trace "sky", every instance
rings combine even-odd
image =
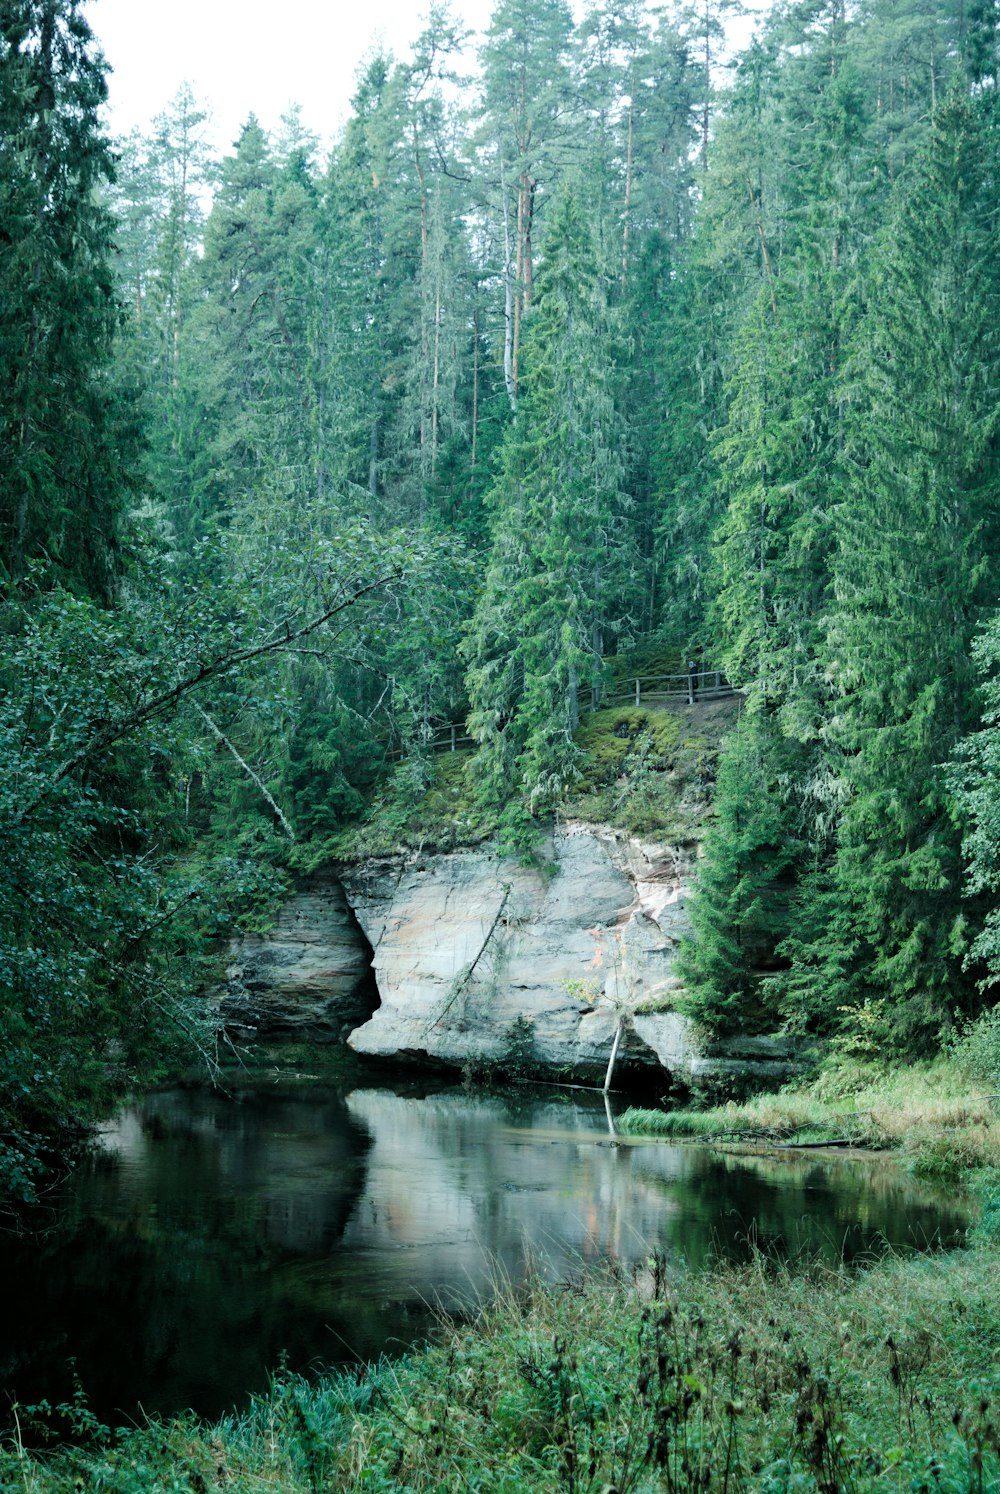
[[[170,0],[166,5],[149,0],[89,0],[83,10],[113,71],[109,79],[109,129],[117,136],[137,127],[145,131],[186,80],[200,105],[212,105],[212,143],[227,153],[249,113],[255,113],[265,129],[274,129],[293,102],[302,105],[303,124],[330,142],[347,118],[358,66],[378,42],[402,57],[421,30],[428,4],[403,0]],[[451,10],[473,31],[485,29],[493,0],[452,0]]]
[[[137,128],[145,132],[186,80],[191,86],[199,107],[211,107],[209,142],[220,156],[229,152],[251,111],[267,130],[275,130],[291,105],[300,104],[303,124],[329,145],[348,118],[358,67],[379,44],[403,58],[422,29],[430,4],[427,0],[234,0],[85,0],[84,12],[110,65],[108,127],[115,137]],[[449,0],[452,13],[474,34],[485,31],[496,0]],[[747,41],[752,21],[737,21],[729,42],[739,47]],[[760,14],[768,0],[749,0],[748,11]]]

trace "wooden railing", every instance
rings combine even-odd
[[[602,695],[598,709],[628,704],[639,709],[643,704],[653,706],[671,701],[682,701],[692,705],[698,702],[732,697],[738,693],[720,670],[701,670],[675,675],[639,676],[610,682],[606,693]],[[427,727],[421,743],[425,749],[434,752],[452,752],[477,745],[463,722]],[[406,755],[401,747],[387,752],[387,758],[394,760]]]
[[[644,703],[653,704],[671,700],[682,700],[691,705],[697,701],[730,697],[737,693],[720,670],[698,670],[676,675],[640,676],[613,681],[601,701],[601,709],[611,705],[628,704],[639,707]]]

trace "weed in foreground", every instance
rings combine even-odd
[[[480,1494],[959,1494],[995,1494],[1000,1487],[1000,1309],[996,1252],[985,1246],[955,1256],[886,1262],[857,1275],[817,1268],[797,1272],[760,1259],[743,1268],[684,1274],[656,1255],[636,1281],[614,1270],[554,1289],[536,1285],[503,1294],[472,1327],[448,1329],[443,1342],[396,1364],[382,1364],[361,1375],[307,1379],[283,1372],[245,1414],[207,1427],[188,1419],[129,1431],[114,1439],[34,1456],[22,1446],[0,1449],[0,1488],[45,1494],[84,1489],[103,1494],[433,1494],[468,1490]]]

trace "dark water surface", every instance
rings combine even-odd
[[[53,1226],[38,1238],[0,1237],[0,1280],[7,1307],[0,1317],[0,1401],[62,1400],[72,1388],[71,1359],[96,1413],[112,1422],[192,1408],[211,1416],[245,1400],[284,1358],[293,1369],[373,1358],[401,1350],[429,1332],[436,1303],[457,1311],[484,1299],[498,1277],[518,1280],[529,1261],[559,1279],[611,1256],[626,1266],[640,1264],[653,1248],[698,1265],[714,1255],[745,1258],[751,1242],[786,1255],[810,1250],[851,1261],[881,1247],[920,1248],[960,1243],[968,1219],[960,1201],[912,1184],[892,1162],[812,1154],[740,1157],[659,1141],[614,1140],[600,1096],[477,1098],[456,1090],[427,1094],[360,1088],[346,1094],[318,1085],[296,1092],[262,1088],[235,1100],[189,1089],[156,1093],[103,1129],[99,1145],[54,1202]]]

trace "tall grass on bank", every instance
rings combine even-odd
[[[501,1297],[473,1327],[446,1329],[441,1344],[356,1379],[341,1376],[310,1381],[285,1373],[247,1413],[207,1427],[187,1418],[110,1437],[98,1429],[89,1445],[36,1456],[15,1441],[0,1453],[0,1488],[34,1494],[223,1494],[404,1494],[474,1491],[478,1494],[885,1494],[985,1494],[1000,1488],[1000,1294],[996,1289],[1000,1256],[987,1243],[966,1253],[879,1264],[866,1272],[790,1271],[761,1258],[748,1267],[679,1275],[655,1257],[637,1281],[608,1273],[557,1289],[537,1286]]]
[[[862,1147],[898,1150],[921,1177],[951,1178],[969,1170],[995,1165],[1000,1156],[1000,1077],[973,1075],[951,1056],[887,1072],[867,1063],[844,1062],[828,1064],[811,1083],[794,1083],[775,1094],[758,1095],[743,1104],[730,1103],[710,1110],[660,1111],[629,1109],[618,1126],[623,1133],[774,1142],[849,1140]]]

